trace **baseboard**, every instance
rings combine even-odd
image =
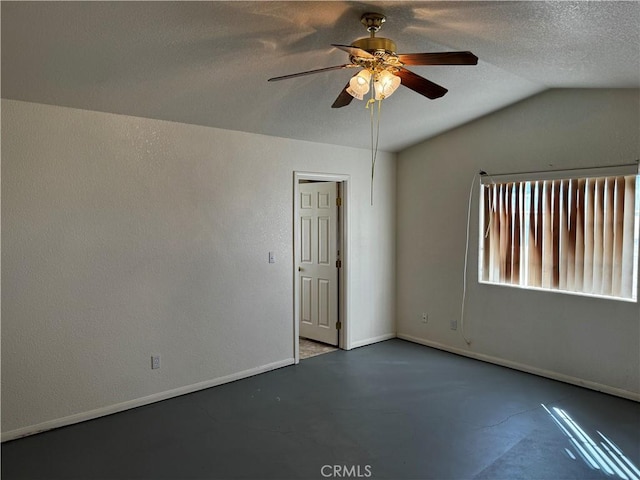
[[[93,419],[175,397],[246,378],[294,364],[294,358],[290,358],[226,376],[193,384],[116,404],[52,420],[2,433],[1,440],[3,442],[43,432],[49,430]]]
[[[397,334],[398,338],[452,353],[525,372],[563,382],[605,393],[635,401],[640,403],[640,393],[634,392],[563,374],[500,358],[461,349],[436,342],[404,334]]]
[[[394,338],[396,338],[396,333],[389,333],[380,336],[368,338],[369,339],[360,340],[356,342],[352,342],[348,349],[358,348],[364,346],[369,345]]]

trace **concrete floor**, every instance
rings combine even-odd
[[[136,409],[2,444],[2,479],[34,478],[79,479],[316,479],[329,478],[418,479],[619,479],[621,475],[604,473],[605,467],[590,468],[578,451],[591,438],[598,451],[612,450],[611,460],[629,480],[636,474],[631,466],[620,467],[625,461],[598,433],[605,435],[634,465],[640,465],[640,407],[638,403],[397,340],[392,340],[348,352],[337,351],[305,360],[298,365]],[[561,417],[567,414],[585,431],[583,435]]]

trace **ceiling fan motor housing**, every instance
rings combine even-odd
[[[395,42],[389,39],[380,37],[370,37],[366,38],[359,39],[353,42],[352,46],[362,49],[372,54],[376,51],[382,50],[390,54],[395,54],[397,48]]]
[[[356,40],[350,45],[367,52],[373,56],[362,57],[357,55],[351,55],[350,59],[353,64],[358,65],[369,70],[373,73],[378,73],[384,70],[388,70],[395,74],[402,65],[396,52],[396,43],[389,39],[380,37],[371,37]]]
[[[387,38],[377,37],[375,35],[387,18],[382,14],[373,12],[369,12],[362,15],[361,22],[370,33],[370,37],[366,38],[362,38],[354,41],[351,46],[365,51],[374,56],[375,58],[352,55],[350,58],[353,63],[368,69],[375,73],[386,69],[393,70],[401,65],[396,54],[397,46],[392,40]]]
[[[395,55],[397,48],[395,42],[389,39],[380,37],[375,37],[375,35],[382,26],[386,19],[385,15],[373,12],[367,12],[362,15],[361,22],[370,33],[370,37],[359,39],[353,42],[351,46],[359,48],[373,54],[377,52]]]

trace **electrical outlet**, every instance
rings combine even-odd
[[[423,312],[422,315],[422,323],[427,323],[428,321],[428,314],[425,312]]]
[[[151,368],[154,369],[159,369],[160,367],[160,356],[158,355],[155,355],[151,356]]]
[[[451,330],[457,330],[457,320],[451,320],[450,325]]]

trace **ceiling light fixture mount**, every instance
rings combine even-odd
[[[361,22],[365,27],[372,35],[378,31],[386,20],[386,16],[382,14],[373,12],[366,12],[361,17]]]

